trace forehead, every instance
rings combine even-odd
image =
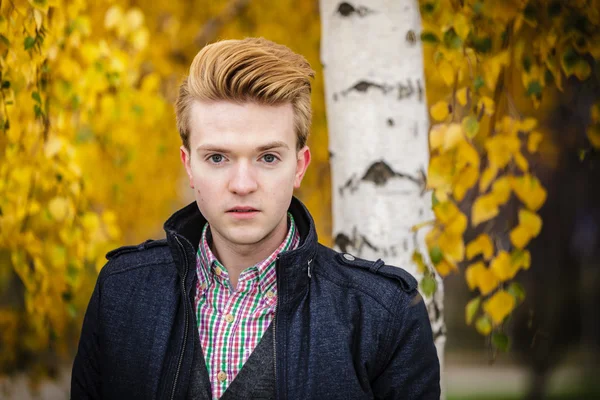
[[[190,144],[192,148],[208,143],[213,144],[234,146],[250,145],[255,146],[266,142],[279,141],[287,142],[291,149],[295,144],[296,140],[294,128],[294,115],[291,103],[287,103],[275,106],[258,104],[254,102],[247,102],[239,103],[228,101],[196,101],[192,103],[190,110]]]

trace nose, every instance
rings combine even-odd
[[[251,193],[257,190],[258,185],[255,177],[251,167],[248,163],[240,162],[233,169],[233,174],[229,182],[229,190],[233,193],[240,195],[246,195]]]

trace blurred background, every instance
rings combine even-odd
[[[305,56],[316,71],[312,95],[314,118],[309,144],[314,158],[298,194],[314,216],[321,243],[331,246],[331,187],[323,76],[319,57],[321,30],[318,0],[158,0],[153,2],[114,0],[1,0],[0,5],[0,64],[1,70],[0,151],[0,399],[67,399],[71,366],[85,309],[106,252],[115,247],[163,237],[162,224],[172,212],[192,201],[178,156],[179,140],[172,106],[180,83],[196,53],[206,44],[219,39],[261,36],[286,45]],[[512,347],[499,355],[485,338],[465,323],[465,305],[472,296],[462,273],[452,274],[445,279],[445,317],[447,325],[445,380],[448,399],[599,398],[600,320],[597,308],[600,303],[600,158],[588,131],[595,118],[590,112],[600,93],[600,69],[596,60],[599,47],[597,2],[575,1],[589,11],[573,23],[588,44],[590,73],[562,76],[559,89],[549,83],[535,108],[517,73],[509,84],[515,106],[525,115],[537,117],[543,138],[532,166],[549,194],[539,213],[545,223],[540,235],[530,243],[532,267],[517,277],[528,295],[507,324]],[[449,89],[434,59],[434,49],[424,45],[427,102],[432,105],[447,96]],[[476,2],[489,13],[527,13],[527,1],[489,2]],[[453,4],[460,1],[420,1],[422,14]],[[564,13],[567,2],[531,2]],[[536,35],[533,25],[521,35]]]

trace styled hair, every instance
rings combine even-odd
[[[207,101],[226,100],[236,102],[253,102],[266,105],[279,105],[291,102],[294,113],[294,127],[297,138],[297,150],[305,146],[310,129],[312,116],[311,105],[311,79],[315,74],[307,60],[287,47],[262,38],[246,38],[242,40],[227,40],[219,41],[203,47],[195,57],[190,67],[189,75],[185,78],[180,87],[175,107],[176,111],[177,127],[184,145],[189,151],[189,124],[191,107],[194,100]]]

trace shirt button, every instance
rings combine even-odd
[[[225,316],[225,320],[229,323],[232,323],[234,320],[234,318],[232,314],[228,314]]]
[[[200,285],[200,289],[203,290],[204,290],[208,287],[207,286],[206,282],[204,282]]]
[[[222,272],[220,268],[218,267],[216,267],[215,270],[215,274],[219,276],[220,276]]]
[[[267,298],[272,299],[275,295],[273,291],[269,290],[266,294]]]
[[[221,371],[217,374],[217,378],[220,382],[224,382],[227,378],[226,374],[224,373],[226,372]]]
[[[346,259],[350,261],[354,261],[355,259],[356,258],[352,255],[347,253],[345,253],[344,252],[343,257]]]

